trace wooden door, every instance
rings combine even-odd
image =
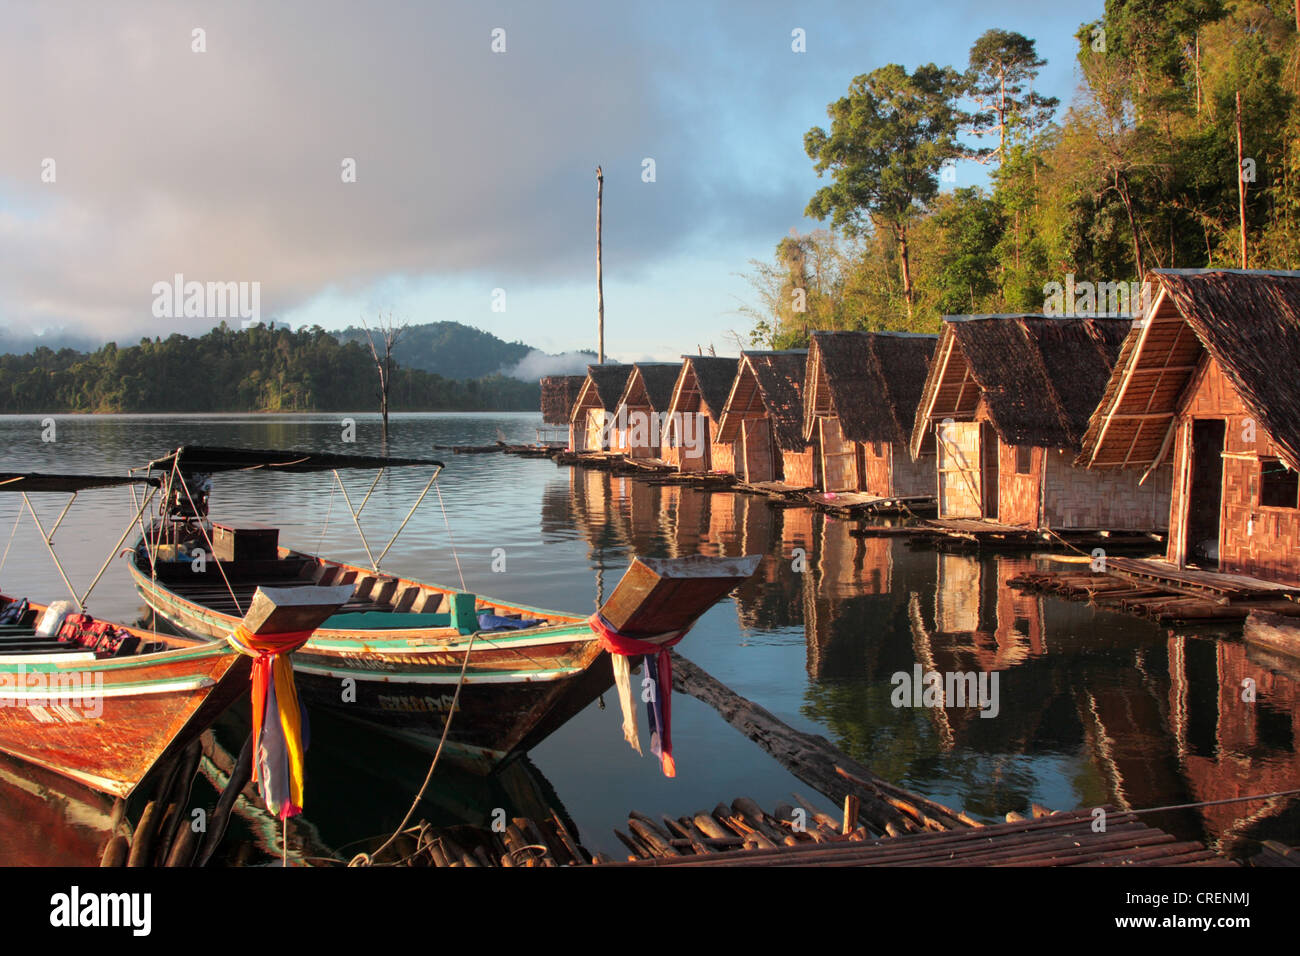
[[[770,422],[767,418],[745,420],[742,424],[742,479],[750,484],[773,481],[775,472]]]
[[[605,413],[603,409],[589,409],[586,414],[586,429],[583,450],[599,451],[603,449],[603,429]]]
[[[829,492],[848,491],[857,490],[856,457],[855,444],[844,439],[838,418],[823,417],[819,420],[821,445],[822,489]]]
[[[938,484],[939,516],[945,518],[982,517],[980,442],[980,424],[975,422],[955,422],[936,425],[938,456]]]

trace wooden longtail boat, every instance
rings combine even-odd
[[[36,633],[47,605],[29,601],[25,610],[0,627],[0,750],[100,791],[127,797],[159,761],[179,753],[237,697],[248,693],[250,658],[234,651],[224,640],[200,640],[111,623],[114,639],[82,642]],[[310,627],[335,611],[349,595],[347,589],[311,588],[286,592],[264,591],[251,600],[243,623],[255,634]],[[129,483],[129,479],[95,476],[6,475],[0,475],[0,490],[69,492]],[[0,614],[20,599],[0,594]]]
[[[238,528],[213,523],[193,508],[155,520],[127,559],[138,591],[159,617],[187,634],[206,639],[227,633],[256,586],[348,585],[353,598],[319,627],[293,660],[302,699],[431,750],[437,747],[458,685],[463,684],[444,748],[444,757],[476,771],[488,772],[539,743],[613,684],[612,666],[586,616],[517,605],[337,561],[270,543],[274,529],[257,528],[247,548],[241,548]],[[761,557],[724,558],[695,556],[678,559],[636,559],[600,612],[618,633],[658,642],[691,625],[716,602],[753,573]],[[198,448],[187,446],[149,466],[167,473],[165,500],[196,503],[191,489],[196,474],[256,467],[290,472],[440,463],[307,453]]]

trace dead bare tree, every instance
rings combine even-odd
[[[392,355],[394,347],[404,329],[403,325],[394,324],[391,311],[386,319],[381,313],[377,320],[377,327],[373,333],[362,316],[361,320],[379,377],[379,393],[383,440],[386,446],[389,433],[389,397],[393,362]],[[378,335],[382,349],[382,357],[375,341]]]

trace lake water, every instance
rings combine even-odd
[[[1004,582],[1039,559],[1024,556],[973,558],[911,549],[897,539],[851,537],[851,523],[745,496],[678,489],[511,456],[435,454],[432,445],[533,441],[539,415],[484,413],[395,415],[387,454],[446,458],[441,505],[432,494],[385,560],[385,570],[443,584],[458,584],[457,556],[468,590],[535,606],[585,613],[613,588],[632,556],[762,553],[765,558],[756,577],[706,614],[678,650],[730,687],[801,730],[819,733],[886,778],[989,821],[1038,803],[1056,810],[1114,804],[1139,810],[1300,788],[1298,670],[1257,656],[1234,637],[1180,635],[1129,617],[1008,589]],[[569,814],[587,848],[623,855],[612,829],[625,827],[628,809],[682,816],[745,795],[769,809],[797,792],[830,812],[832,807],[704,705],[680,693],[672,699],[677,778],[663,778],[653,757],[639,757],[623,742],[612,692],[548,738],[505,780],[479,780],[440,767],[418,820],[485,823],[495,807],[524,807],[528,788]],[[40,417],[0,417],[4,471],[119,473],[185,443],[384,454],[377,417],[357,415],[355,443],[345,443],[341,415],[55,416],[53,436]],[[323,844],[351,849],[397,825],[425,776],[427,755],[313,713],[306,817]],[[0,761],[0,863],[93,863],[102,845],[108,803],[94,794],[7,759]],[[367,564],[347,509],[327,473],[311,476],[228,474],[215,477],[211,516],[275,524],[283,543]],[[1154,814],[1147,821],[1236,855],[1251,855],[1263,838],[1300,843],[1300,799],[1289,797]],[[133,514],[129,493],[116,489],[81,494],[54,539],[74,584],[85,586]],[[0,494],[0,589],[46,601],[68,596],[28,516],[14,528],[21,497]],[[997,673],[997,716],[981,717],[979,709],[895,707],[893,677],[919,664],[926,670]],[[386,541],[428,476],[414,468],[385,476],[366,509],[363,524],[370,541]],[[114,561],[88,603],[97,616],[134,623],[145,612],[122,563]],[[232,750],[242,741],[241,714],[232,712],[218,729]],[[60,512],[64,497],[33,497],[47,529]],[[355,504],[373,475],[345,472]],[[244,821],[241,838],[264,844],[255,821]],[[1254,702],[1241,699],[1248,677],[1257,689]],[[494,550],[504,551],[505,571],[493,571]]]

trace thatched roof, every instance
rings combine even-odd
[[[908,441],[938,336],[902,333],[841,331],[812,333],[805,384],[803,433],[810,441],[819,415],[837,417],[844,437],[855,442],[893,442],[904,444]]]
[[[1276,446],[1278,455],[1293,468],[1300,468],[1300,385],[1295,378],[1300,366],[1300,273],[1250,270],[1154,270],[1147,279],[1158,286],[1149,314],[1126,343],[1125,351],[1090,422],[1079,463],[1095,467],[1148,467],[1159,462],[1170,447],[1171,426],[1180,400],[1206,354],[1216,361],[1253,417]]]
[[[588,365],[588,372],[583,389],[592,393],[596,403],[595,407],[600,407],[607,411],[614,411],[633,369],[632,365],[620,365],[610,364],[602,365]],[[594,400],[589,396],[588,402]]]
[[[618,401],[619,405],[629,402],[639,405],[647,405],[653,412],[666,412],[671,402],[673,389],[681,369],[681,363],[635,363]]]
[[[674,386],[673,397],[670,403],[670,412],[704,412],[715,422],[719,420],[737,373],[739,358],[692,355],[684,355],[680,373]]]
[[[1007,444],[1079,450],[1092,413],[1103,393],[1131,323],[1128,318],[1078,317],[1055,318],[1038,315],[947,317],[913,428],[911,450],[916,457],[931,423],[945,419],[970,420],[981,400],[1000,439]]]
[[[779,351],[742,352],[738,370],[719,422],[718,441],[733,442],[738,438],[742,421],[747,418],[770,417],[776,444],[785,451],[802,451],[806,446],[802,430],[803,407],[802,395],[808,349]]]
[[[568,425],[571,412],[586,376],[576,375],[566,376],[549,376],[541,378],[541,408],[544,423],[548,425]]]

